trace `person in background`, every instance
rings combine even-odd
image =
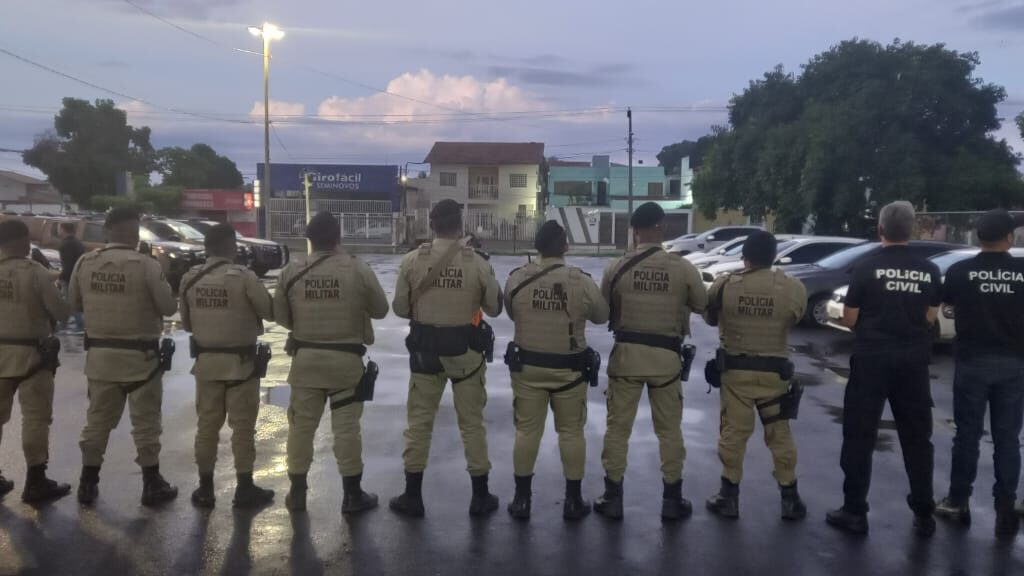
[[[79,259],[86,251],[81,241],[75,236],[76,226],[74,222],[62,222],[59,226],[59,231],[61,242],[58,248],[61,260],[61,270],[59,279],[62,295],[66,300],[73,270]],[[79,312],[75,312],[71,315],[76,331],[84,331],[83,315]]]

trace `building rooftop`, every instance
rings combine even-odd
[[[22,184],[31,185],[48,185],[48,182],[37,178],[16,172],[4,170],[0,170],[0,177],[8,179]]]
[[[423,162],[430,164],[445,165],[531,165],[544,163],[544,144],[535,142],[521,143],[509,142],[505,143],[483,142],[436,142]]]

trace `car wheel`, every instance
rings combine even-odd
[[[827,309],[827,305],[830,299],[826,296],[817,296],[809,300],[804,318],[805,325],[819,327],[827,327],[829,319]]]

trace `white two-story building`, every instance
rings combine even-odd
[[[531,143],[436,142],[423,162],[430,164],[429,173],[407,181],[406,210],[421,216],[441,199],[453,199],[463,205],[466,231],[496,238],[506,235],[504,229],[515,227],[519,223],[536,217],[541,189],[541,166],[544,161],[544,143]]]

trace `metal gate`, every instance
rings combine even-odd
[[[394,245],[395,241],[394,230],[394,218],[391,201],[367,200],[313,199],[311,203],[311,214],[326,210],[340,220],[342,239],[358,243]],[[275,240],[301,239],[305,237],[306,221],[306,208],[304,199],[288,198],[275,198],[270,200],[270,237]]]

